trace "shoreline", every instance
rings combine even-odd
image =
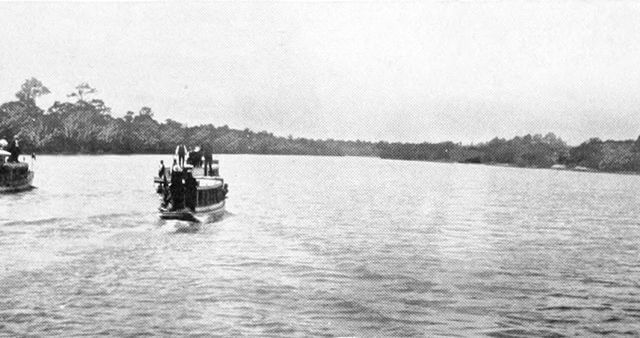
[[[378,157],[384,160],[392,160],[407,161],[420,162],[443,163],[461,164],[468,165],[478,165],[496,167],[500,167],[520,169],[539,169],[543,170],[566,171],[585,173],[617,174],[622,175],[633,175],[640,176],[640,172],[626,171],[610,171],[600,170],[586,167],[582,167],[585,169],[576,169],[578,166],[571,168],[559,168],[547,167],[525,166],[519,166],[507,163],[482,163],[462,162],[439,160],[419,160],[405,159],[384,157]]]
[[[395,158],[361,155],[331,155],[309,154],[288,154],[256,153],[215,153],[215,155],[252,155],[283,156],[299,156],[322,157],[348,157],[371,158],[377,158],[383,160],[395,160],[413,162],[420,162],[443,163],[478,165],[497,167],[515,168],[522,169],[542,169],[560,171],[567,171],[585,173],[599,173],[625,175],[640,175],[640,172],[626,171],[609,171],[601,170],[585,167],[581,167],[580,169],[576,169],[578,166],[571,168],[568,167],[564,168],[542,167],[528,166],[519,166],[508,163],[482,163],[460,162],[441,160],[419,160]],[[46,152],[37,154],[36,156],[44,155],[45,156],[126,156],[149,155],[172,156],[175,154],[161,153],[65,153],[50,153]],[[27,153],[19,156],[30,157]]]

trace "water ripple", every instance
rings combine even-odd
[[[156,219],[157,200],[150,182],[157,162],[166,156],[39,156],[38,189],[2,199],[9,212],[0,219],[0,309],[0,335],[19,336],[115,335],[120,336],[208,336],[213,333],[225,336],[435,336],[551,337],[607,335],[640,336],[640,264],[640,229],[639,176],[600,175],[454,164],[390,161],[376,159],[272,156],[221,156],[225,177],[232,187],[228,216],[216,223],[206,224],[197,231],[178,235]],[[103,168],[142,168],[130,175],[99,170]],[[62,178],[56,168],[67,165],[79,168]]]

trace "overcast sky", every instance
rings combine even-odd
[[[33,76],[43,81],[53,92],[37,101],[44,109],[56,100],[62,100],[79,82],[87,81],[100,91],[94,97],[104,99],[116,117],[149,105],[159,120],[171,118],[191,125],[205,123],[270,131],[277,134],[321,138],[406,141],[453,141],[467,143],[530,133],[553,132],[575,145],[591,137],[622,139],[636,138],[640,133],[640,4],[629,1],[507,1],[355,2],[130,3],[0,3],[0,101],[10,100],[24,79]]]

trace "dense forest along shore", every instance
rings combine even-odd
[[[618,141],[593,138],[575,147],[568,146],[562,139],[552,133],[518,136],[511,139],[495,138],[487,142],[473,145],[450,142],[430,143],[400,143],[359,141],[323,140],[277,136],[266,131],[255,132],[247,128],[243,130],[209,124],[189,126],[171,119],[160,122],[155,119],[153,110],[149,107],[141,107],[137,113],[128,110],[122,117],[114,117],[110,107],[102,100],[94,97],[98,91],[87,83],[80,83],[68,96],[69,100],[64,102],[57,101],[45,110],[36,105],[36,98],[51,92],[39,79],[31,78],[25,81],[15,95],[17,100],[0,104],[0,137],[10,140],[18,136],[26,153],[69,154],[139,154],[172,153],[176,144],[199,145],[209,144],[216,153],[231,154],[273,154],[339,156],[368,156],[389,159],[494,164],[498,163],[519,167],[551,168],[555,165],[607,172],[640,173],[640,139]]]

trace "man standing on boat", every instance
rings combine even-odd
[[[213,158],[212,155],[212,148],[210,144],[206,142],[203,146],[204,168],[204,175],[207,176],[212,176],[212,170],[213,172],[212,165]]]
[[[185,206],[195,212],[197,201],[197,191],[198,183],[196,179],[192,175],[191,171],[187,171],[185,181]]]
[[[172,171],[171,176],[171,183],[170,187],[171,199],[171,203],[172,205],[171,210],[179,210],[184,208],[184,200],[185,194],[183,180],[182,182],[183,174],[181,169],[179,166],[175,166]]]
[[[185,159],[188,154],[186,147],[184,144],[180,144],[182,145],[178,145],[176,149],[176,154],[178,157],[178,163],[180,167],[184,167],[185,161]]]
[[[163,196],[163,200],[162,205],[163,208],[166,207],[170,200],[170,196],[168,188],[169,188],[168,184],[168,180],[166,170],[166,168],[163,161],[161,159],[160,164],[160,168],[158,173],[158,177],[162,180],[159,187],[158,192],[162,192]]]
[[[166,168],[162,159],[160,162],[160,168],[158,173],[158,177],[165,180],[166,182]]]
[[[8,160],[8,162],[19,162],[19,156],[21,152],[21,150],[19,146],[19,142],[18,138],[15,138],[9,147],[8,150],[11,154]]]

